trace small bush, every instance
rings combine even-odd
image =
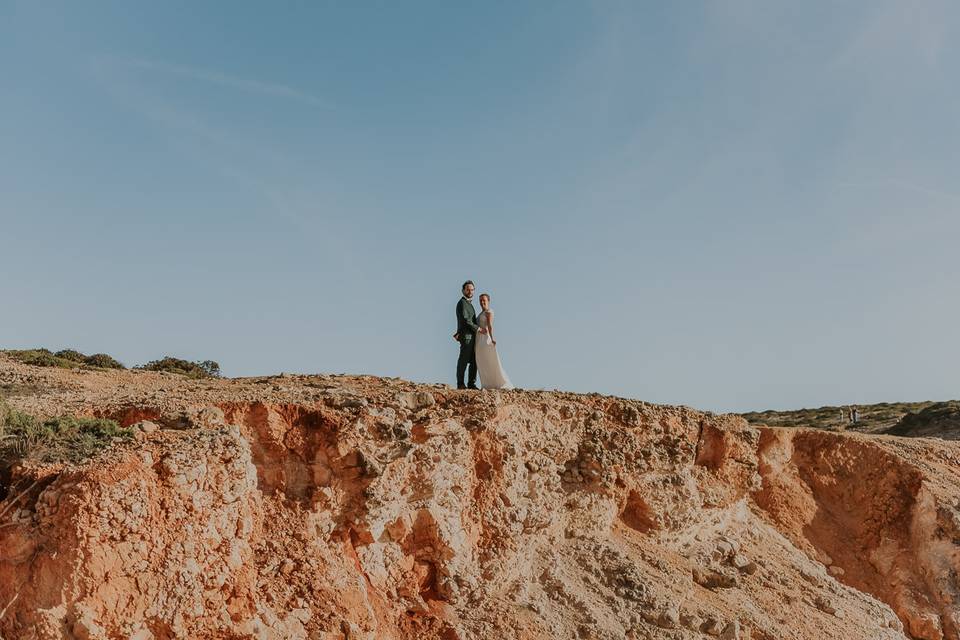
[[[220,373],[220,368],[218,363],[209,360],[200,362],[192,362],[168,356],[160,360],[152,361],[140,367],[145,370],[167,372],[183,375],[192,378],[198,378],[219,377]]]
[[[83,361],[87,366],[99,368],[112,369],[125,369],[124,365],[119,362],[107,354],[99,353],[85,357]]]
[[[0,458],[6,465],[23,459],[41,462],[80,462],[109,446],[115,437],[130,438],[133,432],[112,420],[63,416],[42,421],[22,412],[10,409],[7,405],[0,403],[0,417],[4,418],[0,426]]]
[[[220,369],[220,365],[216,362],[211,360],[207,360],[197,363],[209,376],[214,377],[220,377],[221,373]]]
[[[86,358],[86,356],[78,351],[71,349],[59,350],[54,354],[56,357],[82,364]]]

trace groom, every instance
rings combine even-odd
[[[477,369],[474,346],[477,333],[485,333],[486,330],[478,326],[476,320],[476,312],[471,300],[475,290],[474,282],[468,280],[462,286],[462,296],[456,305],[457,331],[453,336],[460,344],[460,350],[457,365],[457,389],[477,389],[476,382]],[[464,385],[464,374],[469,366],[468,385]]]

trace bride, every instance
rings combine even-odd
[[[482,388],[487,389],[513,389],[513,386],[501,365],[496,346],[496,340],[494,336],[494,313],[490,308],[490,295],[485,293],[480,296],[479,300],[482,310],[477,319],[478,324],[484,331],[476,336],[475,356]]]

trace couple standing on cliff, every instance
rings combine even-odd
[[[460,344],[459,358],[457,364],[457,389],[477,389],[476,378],[479,369],[481,383],[484,389],[513,389],[513,386],[501,365],[494,336],[494,314],[490,306],[490,296],[486,293],[480,295],[481,313],[478,317],[472,302],[475,287],[473,282],[468,280],[462,286],[462,296],[456,305],[457,331],[453,336]],[[464,374],[468,369],[468,383],[464,385]]]

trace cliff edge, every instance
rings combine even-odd
[[[318,638],[323,640],[621,638],[896,639],[960,640],[960,442],[751,426],[744,419],[599,395],[524,391],[468,392],[375,377],[313,376],[197,380],[146,371],[55,370],[22,365],[0,356],[0,382],[11,407],[40,416],[67,414],[113,418],[138,434],[80,465],[19,465],[6,471],[0,506],[0,639]]]

